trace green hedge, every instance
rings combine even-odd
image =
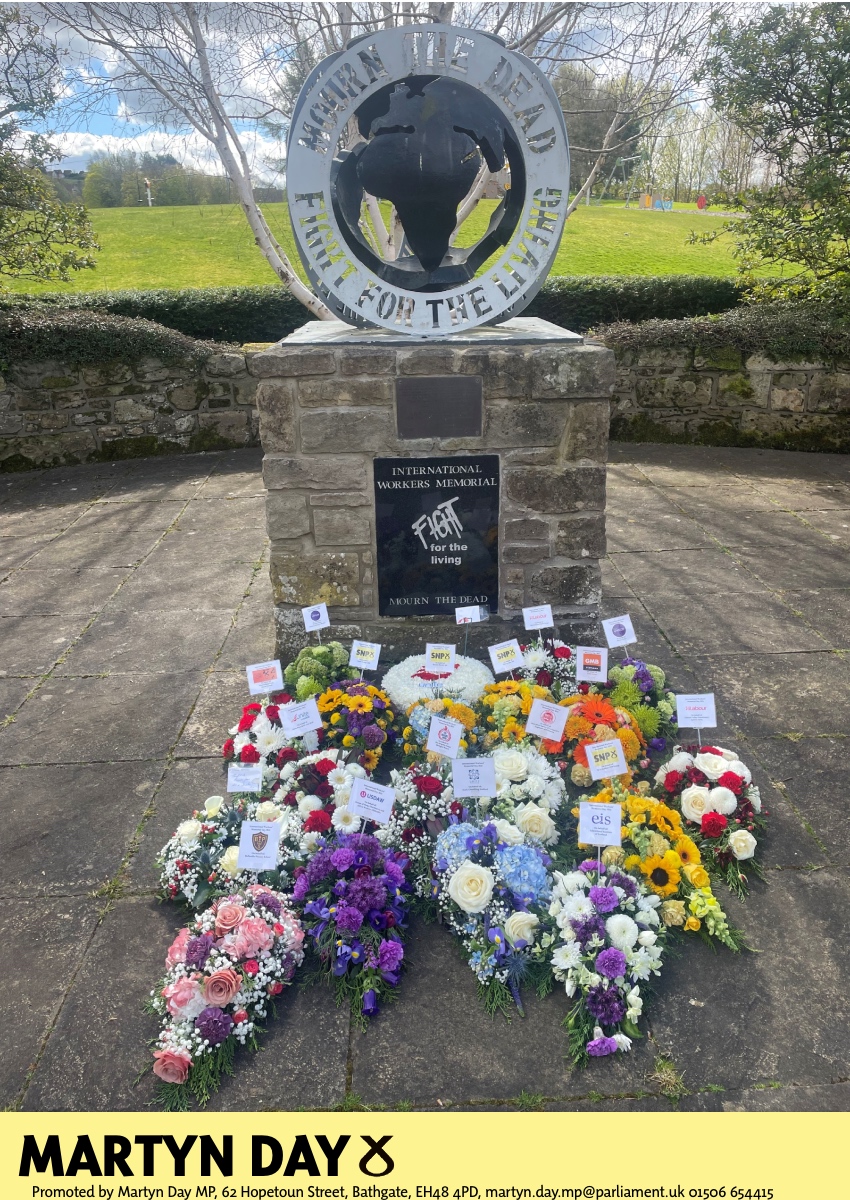
[[[247,287],[25,295],[0,295],[0,311],[50,307],[94,311],[118,316],[145,318],[194,338],[236,343],[278,340],[311,318],[305,309],[281,285]],[[604,323],[702,315],[730,310],[741,302],[741,288],[734,280],[699,276],[621,276],[551,277],[523,315],[538,316],[580,333]]]
[[[596,336],[614,349],[639,351],[644,349],[685,347],[714,357],[736,350],[743,355],[758,354],[777,362],[797,362],[813,360],[832,364],[839,361],[850,362],[850,323],[839,319],[827,308],[818,304],[798,305],[773,304],[748,306],[712,317],[675,320],[650,320],[638,325],[622,322],[596,329]]]
[[[148,320],[114,316],[103,312],[56,310],[18,307],[0,311],[0,371],[17,362],[58,359],[71,366],[96,365],[119,361],[134,362],[146,357],[155,357],[166,363],[183,363],[208,357],[216,347],[193,339]]]

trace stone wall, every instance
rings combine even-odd
[[[178,451],[192,451],[258,444],[255,396],[257,381],[248,371],[249,354],[221,351],[202,361],[169,366],[156,359],[73,368],[59,361],[15,362],[0,378],[0,471],[99,459],[123,458]]]
[[[574,342],[547,344],[517,337],[506,345],[391,342],[349,330],[340,341],[314,347],[287,339],[253,358],[250,369],[261,377],[257,397],[264,464],[278,648],[287,659],[306,641],[300,608],[324,600],[331,611],[335,635],[380,641],[393,656],[421,648],[426,624],[429,639],[455,641],[458,628],[444,617],[378,618],[376,575],[377,554],[372,467],[374,456],[419,457],[442,454],[499,453],[501,469],[499,618],[511,629],[472,626],[469,638],[491,643],[522,629],[516,621],[522,606],[546,602],[577,628],[596,616],[600,595],[599,558],[604,555],[605,466],[615,358],[605,347]],[[396,431],[394,384],[396,376],[479,375],[483,380],[484,425],[481,437],[401,440]]]
[[[736,349],[702,353],[684,348],[625,349],[612,343],[617,359],[617,382],[612,413],[612,436],[628,436],[631,429],[651,440],[652,428],[680,439],[708,434],[722,435],[723,426],[744,436],[745,440],[802,444],[822,437],[826,449],[850,441],[850,363],[837,367],[818,362],[776,362],[758,354],[746,356]]]

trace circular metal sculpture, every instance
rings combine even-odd
[[[568,204],[569,152],[562,111],[547,79],[529,59],[507,49],[499,39],[476,30],[426,24],[385,30],[363,37],[321,63],[306,81],[292,115],[287,153],[287,194],[295,239],[310,281],[330,310],[350,324],[379,326],[414,336],[439,336],[505,320],[523,310],[538,290],[552,265],[562,233]],[[472,242],[458,215],[467,196],[490,175],[510,180],[484,231]]]

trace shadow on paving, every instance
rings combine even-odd
[[[658,1059],[669,1058],[682,1111],[842,1111],[847,1105],[850,1047],[846,942],[850,832],[844,799],[850,706],[847,630],[850,592],[850,462],[842,456],[717,448],[612,444],[608,476],[609,556],[602,564],[605,615],[631,614],[639,637],[634,653],[662,666],[674,690],[716,692],[719,726],[710,737],[738,749],[752,768],[772,823],[763,848],[769,883],[754,882],[748,903],[722,898],[755,950],[737,956],[692,942],[668,962],[634,1052],[573,1070],[566,1059],[565,996],[528,997],[526,1018],[488,1018],[477,1000],[475,980],[445,928],[414,923],[406,975],[398,997],[362,1035],[323,990],[287,990],[256,1058],[245,1054],[212,1106],[221,1109],[335,1108],[349,1090],[367,1104],[455,1111],[670,1111]],[[0,993],[4,1009],[19,1015],[0,1073],[4,1103],[30,1110],[139,1110],[153,1100],[152,1076],[133,1082],[148,1062],[157,1023],[141,1010],[185,911],[157,903],[154,858],[179,821],[224,785],[219,746],[245,700],[244,665],[271,656],[273,639],[259,452],[253,450],[42,471],[0,480],[0,716],[14,717],[0,729],[0,791],[12,853],[5,886],[17,913],[3,925],[8,953]]]

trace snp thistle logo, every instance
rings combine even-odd
[[[443,539],[452,535],[456,536],[463,533],[463,526],[453,507],[459,500],[459,495],[448,500],[441,502],[430,515],[421,515],[411,526],[412,530],[419,538],[423,546],[428,549],[430,545],[423,532],[426,527],[432,539]]]

